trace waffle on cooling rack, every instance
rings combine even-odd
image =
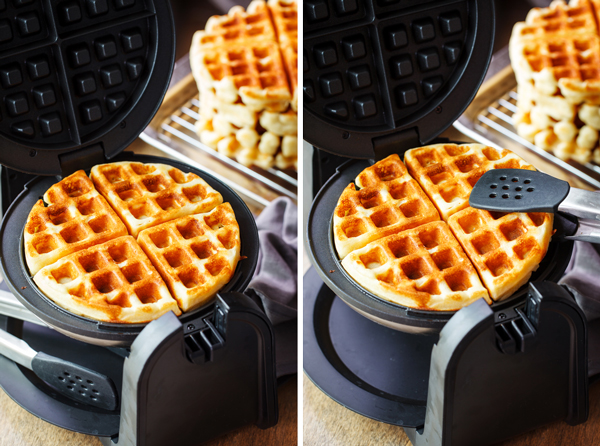
[[[124,222],[132,236],[137,237],[141,230],[182,216],[209,211],[222,202],[222,196],[199,177],[192,173],[185,174],[175,167],[161,164],[145,164],[129,162],[120,162],[94,166],[91,171],[91,177],[97,189],[107,200]]]
[[[598,135],[600,127],[600,35],[596,22],[600,11],[600,1],[574,0],[568,5],[562,1],[555,1],[547,8],[533,8],[524,22],[519,22],[514,27],[509,46],[511,62],[518,84],[517,112],[514,116],[514,124],[519,135],[541,148],[552,152],[561,159],[574,159],[582,163],[592,160],[600,162]]]
[[[24,229],[25,258],[31,274],[35,274],[42,268],[69,254],[127,234],[127,229],[106,201],[96,190],[84,171],[78,171],[54,185],[47,191],[42,200],[38,200],[31,211]]]
[[[239,6],[232,8],[227,15],[210,17],[204,30],[196,32],[190,51],[190,61],[200,94],[199,119],[196,126],[201,142],[245,165],[255,165],[267,169],[271,167],[287,168],[296,167],[297,151],[297,129],[287,128],[285,132],[277,132],[263,126],[262,121],[266,114],[281,114],[280,120],[297,119],[297,3],[291,0],[271,0],[267,3],[261,0],[254,0],[245,11]]]
[[[397,155],[393,155],[364,170],[342,194],[334,211],[333,226],[336,249],[346,271],[363,287],[381,298],[413,308],[436,310],[455,310],[481,297],[498,301],[509,296],[527,281],[546,253],[552,231],[553,215],[540,213],[492,213],[467,207],[471,188],[486,170],[497,168],[514,168],[534,170],[532,166],[509,151],[478,145],[439,144],[408,150],[405,155],[408,172]],[[409,213],[414,219],[406,218],[405,206],[417,202],[418,211]],[[440,221],[436,208],[444,221]]]
[[[125,323],[143,323],[157,318],[169,311],[181,314],[176,302],[171,296],[163,280],[132,236],[124,236],[99,245],[94,246],[67,256],[41,270],[33,278],[39,289],[59,305],[72,313],[102,321]]]
[[[213,297],[216,292],[231,279],[240,256],[240,242],[239,229],[232,207],[226,202],[207,213],[180,218],[142,231],[138,239],[139,243],[157,268],[168,285],[169,289],[183,311],[188,311],[204,304]]]
[[[148,322],[171,310],[179,315],[182,311],[190,311],[206,303],[231,279],[240,256],[240,232],[231,204],[222,204],[222,196],[198,176],[167,165],[121,162],[94,166],[90,178],[81,170],[48,188],[43,201],[36,202],[24,227],[24,241],[27,264],[39,289],[59,305],[76,314],[106,322],[135,323]]]

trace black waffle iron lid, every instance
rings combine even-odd
[[[380,159],[388,155],[427,143],[440,134],[459,117],[472,100],[484,77],[491,57],[495,25],[493,0],[304,0],[304,138],[318,148],[346,157]]]
[[[174,26],[169,1],[160,0],[0,0],[0,155],[0,164],[25,172],[44,175],[61,174],[64,163],[88,152],[100,154],[109,159],[127,147],[143,130],[157,111],[168,86],[174,61]]]

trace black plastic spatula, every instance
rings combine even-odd
[[[469,202],[471,207],[492,211],[505,212],[548,212],[552,213],[561,212],[583,219],[600,220],[600,193],[573,188],[566,182],[540,172],[517,169],[495,169],[487,172],[478,180],[470,195]]]
[[[108,410],[116,410],[118,403],[118,396],[114,383],[109,377],[79,365],[34,350],[24,341],[0,329],[0,354],[31,370],[41,379],[52,386],[58,392],[76,401],[92,406]]]

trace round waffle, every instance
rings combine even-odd
[[[527,281],[546,253],[552,232],[553,215],[540,213],[515,213],[503,214],[473,209],[467,205],[471,189],[486,170],[497,168],[535,169],[510,151],[478,145],[439,144],[408,150],[404,156],[408,171],[397,155],[393,155],[362,171],[351,185],[344,190],[334,211],[333,230],[335,245],[344,268],[358,284],[383,299],[416,309],[433,310],[456,310],[483,296],[489,303],[505,299]],[[406,214],[407,205],[420,207],[415,213]]]
[[[91,174],[94,182],[81,170],[49,188],[44,197],[48,206],[41,200],[31,209],[24,231],[25,254],[28,266],[39,289],[54,302],[73,313],[105,322],[133,323],[148,322],[171,310],[180,315],[179,302],[184,312],[203,305],[231,279],[240,256],[240,232],[232,208],[228,203],[222,204],[222,196],[199,177],[168,165],[122,162],[95,166]],[[168,269],[178,261],[186,264],[185,270],[177,270],[173,276]],[[137,235],[144,229],[146,243]],[[196,262],[187,265],[192,255]]]

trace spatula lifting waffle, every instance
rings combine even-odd
[[[492,299],[499,301],[509,296],[529,280],[532,272],[536,270],[547,251],[553,228],[553,213],[510,213],[506,214],[476,209],[469,207],[451,216],[448,223],[477,270]]]
[[[50,187],[44,196],[44,200],[39,200],[33,207],[28,217],[24,232],[25,258],[31,274],[35,274],[42,268],[69,254],[127,234],[127,229],[106,201],[96,190],[84,171],[78,171]]]
[[[210,212],[181,218],[145,230],[140,233],[138,240],[142,247],[164,278],[172,294],[183,311],[188,311],[203,305],[214,296],[217,291],[231,279],[240,256],[240,239],[239,228],[230,204],[225,202]]]
[[[510,168],[535,170],[532,166],[508,150],[499,150],[479,144],[458,145],[454,144],[439,144],[408,150],[405,155],[405,162],[409,172],[416,179],[432,201],[436,206],[443,220],[447,221],[451,215],[468,206],[468,200],[470,192],[477,181],[487,170],[498,168]]]
[[[176,302],[171,296],[164,282],[140,247],[131,236],[125,236],[71,254],[40,270],[34,277],[34,281],[42,291],[58,305],[75,314],[106,322],[127,323],[142,323],[151,321],[172,310],[176,315],[181,314]]]
[[[497,301],[508,297],[527,281],[546,253],[552,232],[553,215],[543,213],[514,213],[504,214],[477,210],[469,207],[469,196],[474,185],[487,170],[503,168],[536,170],[512,152],[474,144],[467,145],[439,144],[409,150],[404,154],[408,169],[418,183],[409,174],[397,155],[393,155],[364,170],[355,181],[360,190],[351,185],[343,192],[334,211],[333,226],[336,249],[346,271],[363,287],[384,299],[414,308],[440,310],[456,310],[480,297]],[[416,211],[414,220],[407,222],[398,219],[398,209],[404,213],[403,204],[416,200],[422,210],[431,208],[433,212]],[[434,204],[446,222],[431,222],[439,219]],[[402,202],[393,203],[401,194]],[[479,273],[477,278],[473,264]]]
[[[453,311],[468,305],[481,297],[491,304],[487,290],[483,287],[475,270],[445,223],[440,221],[436,221],[374,241],[366,246],[349,254],[342,262],[344,269],[362,286],[389,301],[416,309]]]
[[[343,192],[334,211],[333,227],[336,250],[341,259],[353,251],[360,248],[377,239],[439,219],[438,213],[418,184],[409,174],[397,155],[392,155],[366,169],[356,178],[355,184],[350,184]]]
[[[137,237],[141,230],[187,215],[209,211],[222,202],[222,196],[194,173],[184,173],[174,167],[161,164],[145,164],[129,162],[119,162],[94,166],[91,171],[91,177],[97,189],[107,200],[123,221],[132,236]]]

